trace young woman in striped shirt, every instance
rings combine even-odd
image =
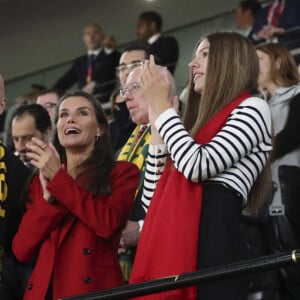
[[[190,88],[187,104],[182,122],[169,100],[170,86],[166,77],[158,74],[152,57],[145,65],[141,80],[142,91],[150,106],[149,115],[151,123],[152,137],[146,170],[143,199],[144,207],[148,210],[138,247],[130,282],[137,282],[227,264],[241,259],[241,242],[239,228],[242,209],[246,207],[254,211],[262,198],[264,182],[269,179],[265,175],[269,155],[272,148],[271,125],[271,118],[268,106],[264,100],[250,96],[248,91],[256,86],[258,74],[258,62],[255,50],[251,43],[239,34],[226,32],[211,34],[201,40],[190,64]],[[151,295],[149,299],[164,299],[237,300],[246,299],[247,283],[234,280],[199,284],[199,286]]]

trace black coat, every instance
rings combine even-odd
[[[164,66],[167,66],[170,72],[173,74],[175,70],[179,56],[179,47],[177,41],[174,37],[170,36],[160,36],[154,43],[149,45],[148,48],[148,53],[153,55],[158,58],[158,63]]]
[[[107,102],[111,93],[115,89],[116,79],[115,75],[116,73],[115,69],[119,63],[120,53],[117,51],[112,52],[111,54],[106,54],[103,49],[93,61],[93,69],[92,76],[91,80],[96,82],[96,86],[92,94],[98,95],[101,102]],[[62,77],[52,86],[56,89],[64,91],[67,90],[73,86],[73,84],[77,83],[79,89],[86,85],[87,74],[89,58],[87,54],[76,59],[72,65]]]
[[[0,173],[1,179],[0,202],[0,253],[1,267],[0,271],[1,275],[0,290],[0,300],[21,300],[25,285],[26,280],[31,270],[31,266],[25,266],[16,261],[16,260],[12,253],[12,240],[17,230],[23,213],[25,208],[24,201],[25,197],[21,197],[22,193],[30,174],[30,170],[23,164],[24,163],[6,149],[2,143],[0,143]]]

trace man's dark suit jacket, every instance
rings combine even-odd
[[[290,29],[294,27],[300,26],[300,1],[298,0],[286,0],[284,9],[279,19],[278,28]],[[262,8],[259,12],[253,27],[252,33],[255,34],[261,30],[263,26],[267,25],[268,23],[268,14],[270,6],[271,5],[267,5],[267,6]],[[279,41],[284,43],[291,39],[287,36],[289,35],[281,35],[283,36],[279,36]]]
[[[13,237],[17,231],[23,213],[25,208],[24,199],[21,195],[30,175],[30,170],[24,164],[24,163],[15,156],[0,142],[0,173],[1,177],[0,216],[0,272],[0,300],[20,300],[22,299],[28,277],[31,271],[31,264],[23,265],[19,262],[16,259],[12,253],[12,241]]]
[[[158,58],[158,62],[162,65],[168,67],[169,71],[173,74],[175,70],[176,66],[179,56],[179,49],[177,41],[174,37],[170,36],[160,36],[154,43],[149,45],[148,48],[148,53],[153,55]]]
[[[112,91],[114,90],[116,82],[115,71],[116,65],[117,67],[119,63],[120,53],[117,51],[115,51],[110,54],[106,54],[103,49],[102,49],[98,56],[94,60],[92,65],[93,65],[92,77],[91,80],[96,82],[96,86],[93,92],[93,94],[97,95],[101,102],[107,102]],[[88,62],[89,58],[88,55],[83,55],[75,60],[73,64],[69,70],[54,84],[54,88],[60,90],[66,90],[70,88],[73,84],[77,83],[79,89],[86,85],[86,81],[88,66]]]

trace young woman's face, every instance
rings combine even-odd
[[[96,138],[96,136],[100,134],[101,130],[98,124],[93,106],[88,100],[83,97],[79,96],[74,96],[66,99],[60,104],[59,108],[57,126],[58,138],[62,146],[66,148],[66,149],[71,148],[89,152],[94,149]]]
[[[207,39],[204,39],[199,45],[198,47],[194,58],[189,64],[192,74],[192,78],[194,86],[194,91],[198,93],[201,93],[205,85],[207,68],[210,43]]]
[[[267,88],[267,87],[271,82],[271,61],[269,55],[264,52],[257,50],[257,54],[259,63],[259,72],[258,83],[261,88]]]

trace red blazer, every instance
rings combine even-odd
[[[117,252],[122,228],[128,218],[133,206],[133,201],[139,177],[139,170],[133,164],[125,162],[118,162],[112,173],[112,192],[109,196],[93,198],[91,193],[81,188],[77,182],[61,169],[49,183],[47,188],[59,203],[55,205],[49,203],[42,198],[42,190],[38,176],[34,178],[30,186],[28,208],[23,217],[17,233],[13,242],[13,252],[22,263],[37,257],[36,265],[29,280],[24,299],[41,300],[45,299],[49,286],[52,286],[53,294],[53,299],[75,295],[118,286],[124,283],[118,260]]]

